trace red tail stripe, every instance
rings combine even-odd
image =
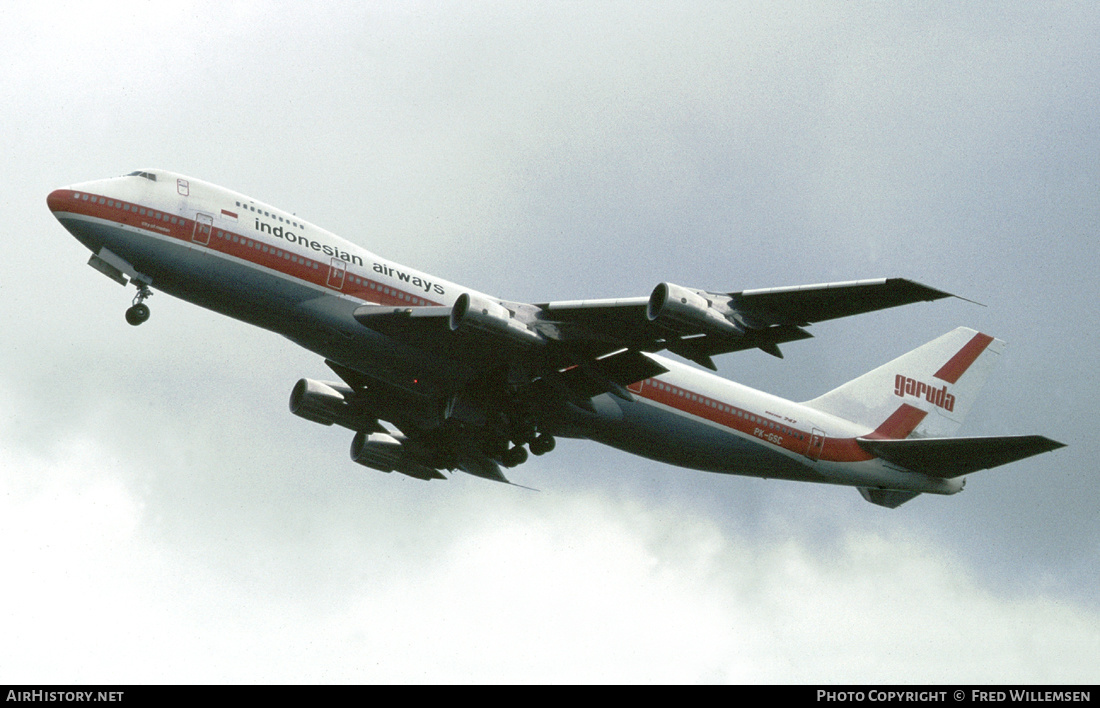
[[[903,439],[909,436],[928,413],[911,405],[904,403],[873,432],[867,436],[868,438],[883,439]]]
[[[933,376],[952,384],[956,383],[959,379],[994,339],[989,335],[978,333],[954,356],[938,371]]]

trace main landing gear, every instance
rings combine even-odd
[[[138,291],[133,300],[132,306],[126,310],[125,316],[128,323],[133,326],[140,325],[149,319],[151,313],[149,306],[144,303],[144,300],[152,296],[153,293],[145,283],[135,282]]]
[[[541,434],[530,441],[529,445],[531,452],[537,456],[543,455],[553,450],[555,446],[555,441],[554,437],[548,434]]]
[[[528,458],[528,452],[520,443],[506,450],[501,456],[500,461],[505,468],[512,468],[524,463]],[[531,453],[538,456],[545,454],[553,450],[555,446],[555,439],[551,435],[543,433],[533,437],[528,443]]]

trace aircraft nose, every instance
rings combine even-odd
[[[56,213],[63,210],[66,203],[71,196],[71,190],[65,189],[58,189],[51,192],[47,198],[47,204],[52,213]]]

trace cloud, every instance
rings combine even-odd
[[[84,438],[63,441],[48,459],[5,452],[0,507],[0,562],[6,570],[2,677],[23,682],[710,682],[1087,682],[1096,680],[1100,619],[1095,609],[1041,594],[1000,598],[941,548],[900,531],[884,533],[852,531],[822,554],[794,540],[746,538],[685,506],[638,498],[619,503],[589,492],[520,494],[478,481],[451,488],[452,502],[468,511],[424,518],[366,496],[324,519],[328,531],[284,537],[245,509],[244,539],[165,536],[150,512],[157,503],[133,484],[127,454]],[[275,520],[293,526],[299,515],[288,507]],[[218,521],[216,511],[196,525]]]

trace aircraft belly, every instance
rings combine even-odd
[[[712,472],[809,481],[828,481],[814,471],[808,458],[805,463],[778,450],[770,449],[767,443],[745,437],[725,428],[640,400],[629,402],[613,399],[621,410],[621,417],[602,416],[597,420],[589,420],[584,436],[619,449],[665,463]]]
[[[817,464],[824,477],[823,481],[843,485],[913,491],[921,493],[952,494],[960,492],[966,483],[961,479],[942,479],[896,467],[878,458],[857,463],[843,463],[821,462]]]

